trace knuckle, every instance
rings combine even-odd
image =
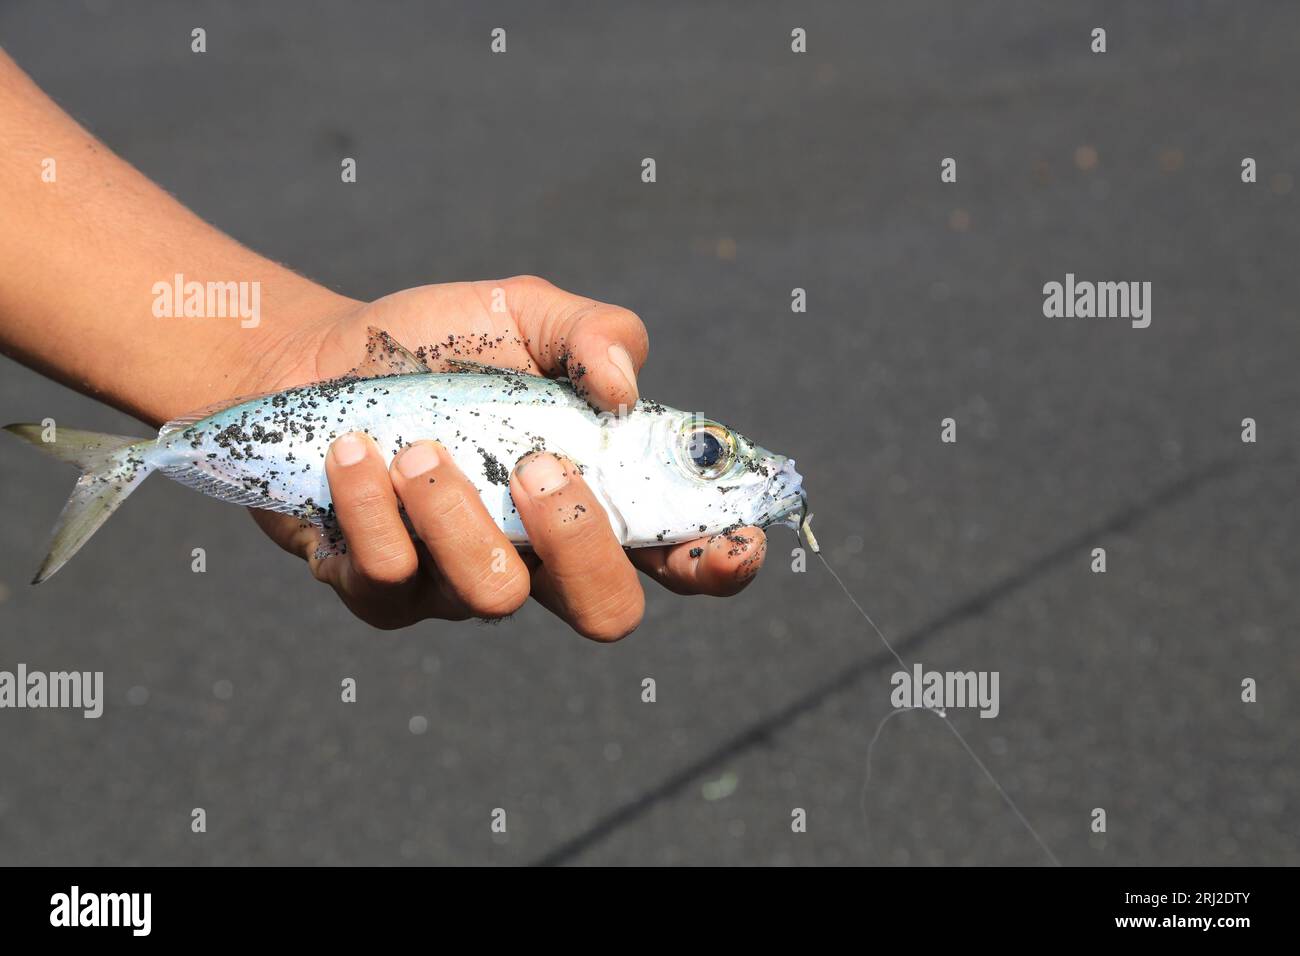
[[[641,336],[647,335],[644,323],[640,316],[635,312],[625,307],[614,305],[607,306],[612,315],[616,317],[624,323],[637,334]]]
[[[480,537],[486,524],[492,520],[484,513],[476,492],[452,482],[440,479],[436,485],[426,485],[427,491],[416,494],[408,494],[403,500],[408,514],[420,539],[434,549],[456,547]]]
[[[378,630],[385,631],[392,631],[399,630],[414,622],[405,619],[381,614],[376,614],[368,611],[360,612],[354,611],[357,617],[365,623]]]
[[[414,505],[423,518],[441,527],[465,522],[471,515],[469,508],[470,502],[464,488],[447,488],[441,491],[437,490],[437,486],[433,484],[427,497]]]
[[[546,532],[556,546],[562,549],[566,555],[577,559],[604,552],[607,548],[605,539],[612,538],[613,533],[603,509],[594,499],[577,501],[567,499],[558,505],[556,513],[549,518]]]
[[[336,509],[342,514],[346,514],[366,524],[376,523],[382,520],[386,513],[392,506],[393,500],[391,490],[372,480],[365,480],[357,484],[341,489],[334,496]]]
[[[367,549],[363,552],[354,551],[354,563],[359,574],[371,584],[387,587],[402,585],[413,579],[418,571],[418,559],[412,546],[399,547],[399,543],[380,542],[375,546]]]
[[[556,288],[548,279],[532,274],[521,274],[504,279],[503,284],[512,286],[522,290],[547,291]]]
[[[611,643],[622,639],[634,631],[642,621],[644,613],[644,594],[634,580],[630,585],[610,592],[576,613],[572,625],[584,637],[602,643]]]
[[[476,617],[499,618],[508,616],[519,610],[529,597],[531,585],[527,572],[522,566],[502,573],[491,571],[480,577],[463,601]]]
[[[631,358],[634,370],[642,368],[650,351],[649,335],[641,318],[631,311],[619,306],[602,305],[592,311],[575,313],[570,325],[568,338],[575,352],[603,363],[607,348],[611,343],[621,346]]]

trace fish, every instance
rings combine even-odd
[[[509,492],[509,475],[521,457],[543,450],[572,460],[604,510],[616,538],[626,549],[672,544],[727,532],[737,527],[785,525],[811,536],[807,497],[793,459],[769,451],[714,420],[645,399],[620,413],[597,412],[569,379],[551,379],[511,369],[448,359],[449,372],[435,372],[383,330],[370,328],[366,361],[343,377],[222,403],[165,423],[154,438],[139,438],[33,424],[8,424],[4,429],[56,458],[76,465],[82,472],[55,526],[50,549],[31,583],[40,584],[60,570],[147,476],[155,472],[221,501],[293,516],[321,528],[321,556],[347,551],[333,511],[324,462],[331,442],[345,432],[367,432],[389,462],[411,441],[439,440],[475,487],[489,515],[512,543],[526,549],[529,539]]]

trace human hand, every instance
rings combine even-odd
[[[377,628],[394,629],[428,618],[497,618],[515,612],[531,595],[585,637],[610,642],[631,633],[642,619],[644,600],[636,568],[679,594],[731,595],[742,589],[756,575],[767,549],[763,531],[750,526],[723,537],[658,547],[623,550],[592,492],[572,464],[547,453],[529,455],[516,466],[509,485],[533,550],[518,553],[489,516],[475,489],[437,442],[416,440],[388,465],[368,436],[347,434],[333,443],[326,464],[335,512],[348,546],[347,553],[319,556],[319,529],[284,515],[253,511],[261,528],[284,549],[305,558],[318,579],[332,586],[353,614]],[[383,329],[409,348],[438,345],[427,361],[436,372],[442,359],[455,357],[552,376],[570,374],[597,409],[613,411],[637,401],[636,374],[648,354],[647,334],[639,318],[628,310],[570,294],[537,277],[518,277],[506,280],[424,286],[398,292],[366,304],[351,302],[292,331],[279,350],[290,359],[257,383],[261,390],[276,390],[346,374],[364,358],[370,326]],[[399,501],[420,539],[413,542],[401,518]],[[568,521],[554,519],[561,498]]]

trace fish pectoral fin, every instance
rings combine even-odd
[[[629,531],[627,523],[621,512],[606,492],[605,478],[599,467],[587,466],[586,481],[591,491],[606,513],[612,530],[620,545],[626,546],[628,542]]]
[[[359,379],[375,378],[409,374],[423,374],[432,371],[421,359],[398,342],[387,332],[371,325],[367,330],[366,359],[344,377]]]

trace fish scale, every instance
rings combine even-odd
[[[606,423],[568,387],[546,378],[473,373],[429,374],[323,383],[257,398],[200,419],[164,426],[158,443],[164,455],[160,468],[166,476],[220,500],[315,520],[331,511],[331,495],[323,463],[330,444],[343,433],[358,431],[370,435],[387,463],[411,441],[430,439],[440,442],[475,487],[490,515],[511,541],[522,544],[528,539],[509,494],[509,474],[517,460],[538,449],[561,453],[578,463],[596,458]],[[633,414],[654,414],[638,409]]]

